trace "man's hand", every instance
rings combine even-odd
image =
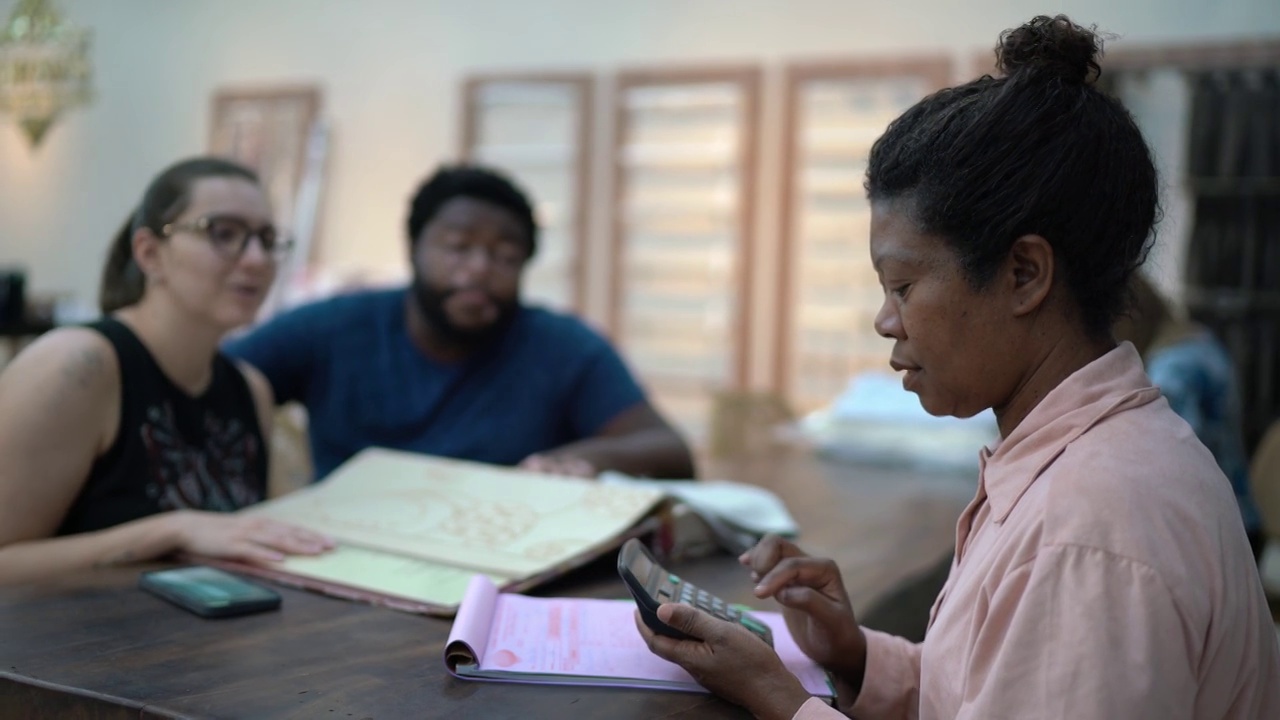
[[[656,634],[646,626],[637,611],[635,615],[636,626],[651,651],[656,655],[682,667],[701,685],[722,698],[742,706],[759,718],[775,718],[789,720],[810,697],[800,682],[784,665],[773,649],[740,625],[719,619],[688,605],[667,603],[658,608],[658,619],[696,639],[680,640]]]
[[[594,477],[603,471],[610,470],[634,476],[661,479],[686,479],[695,477],[692,456],[682,437],[646,401],[622,412],[590,435],[560,446],[543,450],[525,459],[520,466],[535,471]]]
[[[586,459],[569,454],[537,454],[529,456],[518,465],[522,469],[546,474],[588,478],[594,478],[599,474],[597,469],[593,463]]]
[[[783,615],[792,636],[805,654],[835,675],[856,692],[861,686],[866,660],[866,641],[856,620],[838,568],[833,560],[812,558],[791,542],[774,535],[768,535],[738,560],[751,570],[751,579],[757,583],[753,593],[760,598],[774,597],[783,607]]]

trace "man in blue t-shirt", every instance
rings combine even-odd
[[[537,227],[528,198],[505,177],[483,168],[443,167],[421,187],[412,202],[408,226],[413,273],[410,287],[342,295],[288,311],[224,347],[226,353],[255,365],[271,383],[277,402],[298,401],[306,405],[316,478],[322,478],[361,449],[376,446],[588,477],[607,469],[655,477],[693,477],[692,456],[679,434],[655,411],[617,353],[605,339],[574,318],[519,303],[520,277],[537,247]]]

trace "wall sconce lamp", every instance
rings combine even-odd
[[[87,103],[91,99],[89,54],[90,31],[65,22],[49,0],[20,0],[8,20],[0,29],[0,111],[13,117],[26,134],[32,147],[36,147],[59,116],[68,110]]]

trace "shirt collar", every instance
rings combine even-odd
[[[1156,400],[1161,394],[1145,374],[1141,359],[1131,343],[1124,342],[1101,357],[1075,372],[1046,395],[1008,436],[981,451],[981,482],[988,496],[994,522],[1002,522],[1033,483],[1070,443],[1099,422],[1112,415]]]

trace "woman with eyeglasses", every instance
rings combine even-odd
[[[0,585],[56,577],[71,571],[142,561],[180,552],[266,564],[292,554],[318,554],[332,547],[332,540],[304,529],[229,513],[265,499],[272,402],[269,384],[249,366],[235,364],[217,350],[225,333],[252,321],[266,296],[289,244],[273,226],[268,198],[253,172],[226,160],[199,157],[174,164],[153,180],[113,242],[102,277],[102,320],[52,331],[24,350],[0,375]]]

